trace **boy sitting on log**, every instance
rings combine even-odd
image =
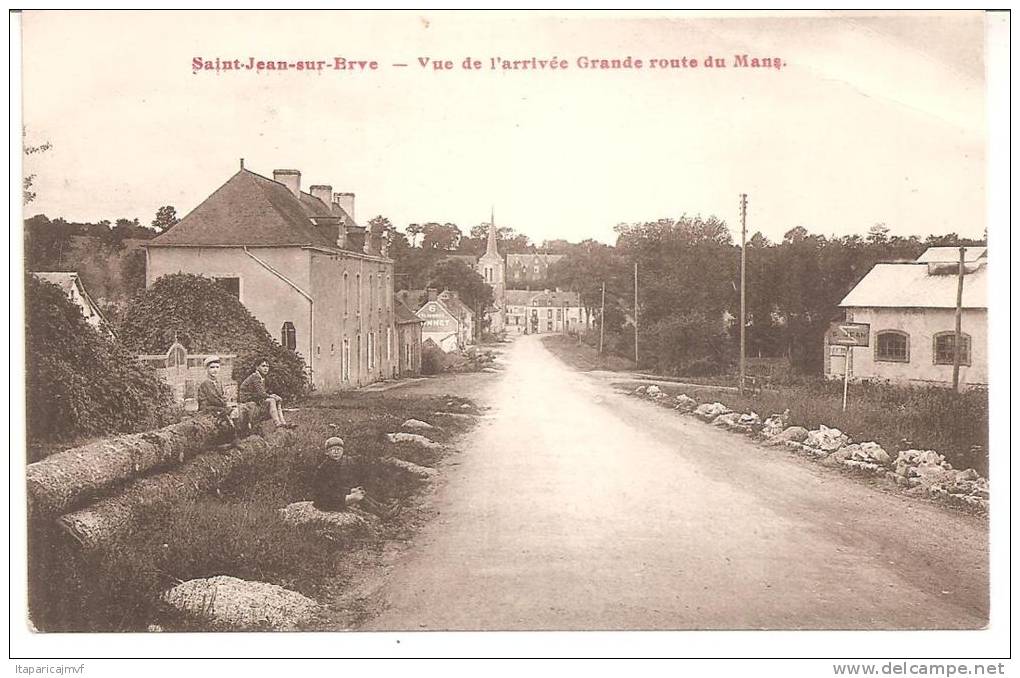
[[[226,400],[222,386],[218,380],[221,363],[219,356],[210,355],[204,361],[207,377],[199,386],[197,396],[199,411],[213,414],[222,422],[230,426],[236,436],[250,432],[252,415],[254,414],[252,407],[232,406]]]
[[[282,399],[279,395],[268,393],[265,383],[265,377],[269,372],[270,368],[268,359],[262,358],[256,362],[255,371],[244,380],[239,387],[238,399],[241,404],[252,403],[256,406],[260,421],[271,418],[277,428],[295,428],[296,426],[285,421],[281,405]]]
[[[368,495],[364,488],[355,485],[355,477],[361,469],[354,459],[344,453],[344,441],[338,437],[330,437],[325,444],[325,460],[316,468],[313,507],[323,511],[342,511],[356,507],[374,514],[383,519],[388,519],[399,513],[399,503],[395,500],[385,504]]]

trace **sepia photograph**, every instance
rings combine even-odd
[[[621,646],[620,656],[671,652],[707,657],[992,657],[1008,651],[1009,474],[1008,408],[1009,228],[1008,183],[1008,11],[89,11],[12,11],[12,169],[11,329],[12,415],[11,624],[30,656],[272,656],[281,642],[381,642],[371,649],[302,652],[519,656],[522,650],[459,646],[460,632],[524,632],[544,656],[600,656],[620,643],[668,642],[667,650]],[[812,675],[885,671],[847,660]],[[994,663],[973,662],[964,673],[996,675]],[[924,662],[885,673],[939,673]],[[498,633],[470,637],[512,644]]]

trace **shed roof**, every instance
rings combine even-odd
[[[416,315],[402,300],[398,298],[395,303],[395,324],[424,323],[424,320]]]
[[[58,286],[66,294],[70,294],[72,290],[79,282],[79,278],[77,272],[32,272],[33,275],[42,280]]]
[[[877,263],[840,303],[841,307],[930,308],[956,308],[957,276],[953,274],[931,274],[932,267],[928,263]],[[966,308],[987,308],[987,265],[981,262],[965,273],[962,305]]]
[[[946,263],[959,261],[959,247],[929,247],[926,251],[919,256],[916,261],[926,263],[933,262]],[[964,258],[965,262],[973,262],[987,258],[987,247],[983,246],[974,246],[970,247],[965,247]]]

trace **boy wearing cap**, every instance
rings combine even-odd
[[[218,375],[221,365],[220,357],[211,354],[204,361],[207,378],[199,385],[197,397],[199,407],[199,411],[212,413],[224,416],[229,415],[230,408],[225,398],[222,386],[218,380]]]
[[[323,511],[342,511],[356,507],[374,514],[383,519],[391,518],[399,512],[399,506],[395,500],[388,504],[384,504],[370,497],[362,487],[354,485],[354,477],[358,469],[358,464],[349,456],[345,454],[343,440],[338,437],[331,437],[325,441],[325,460],[316,468],[313,507]]]

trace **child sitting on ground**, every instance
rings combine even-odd
[[[363,469],[357,461],[345,453],[343,440],[338,437],[331,437],[325,441],[325,458],[315,471],[315,494],[312,506],[323,511],[342,511],[356,507],[374,514],[383,519],[388,519],[399,513],[399,505],[396,500],[386,503],[380,502],[368,495],[364,488],[355,485],[355,479]]]

